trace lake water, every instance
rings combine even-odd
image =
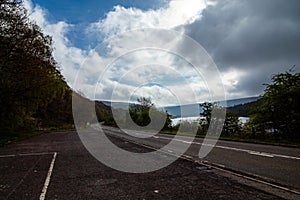
[[[178,123],[186,121],[187,122],[198,122],[199,124],[200,119],[206,119],[203,117],[184,117],[180,118],[177,118],[171,119],[173,127],[174,126],[178,124]],[[243,124],[244,124],[249,121],[249,117],[239,117],[239,121]]]

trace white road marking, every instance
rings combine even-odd
[[[183,156],[188,159],[193,159],[193,157],[192,156],[184,155]]]
[[[300,157],[297,157],[285,155],[275,154],[271,154],[271,155],[278,157],[290,159],[300,160]]]
[[[50,179],[53,171],[55,160],[56,160],[57,152],[55,152],[53,156],[53,158],[50,165],[47,176],[45,181],[44,186],[42,190],[41,194],[39,198],[39,200],[43,200],[45,199],[47,190],[50,183]]]
[[[181,142],[189,144],[192,144],[194,142],[188,141],[186,141],[182,140]]]
[[[225,169],[225,165],[218,164],[214,163],[214,165],[202,162],[196,162],[198,163],[205,166],[214,168],[225,172],[230,173],[237,176],[244,178],[261,183],[276,188],[286,191],[291,192],[295,194],[300,195],[300,192],[295,190],[294,190],[284,187],[271,183],[255,178],[253,178],[249,176],[243,175],[236,172],[231,171],[227,169]],[[251,152],[250,150],[234,148],[233,147],[217,146],[216,147],[233,150]],[[143,146],[147,148],[155,150],[159,150],[159,149],[143,144],[130,140],[130,142],[134,143],[138,145]],[[164,153],[180,158],[189,160],[191,160],[187,158],[190,156],[179,156],[173,153],[162,151]],[[276,154],[271,154],[275,156],[282,157],[296,159],[300,159],[299,157],[288,156]],[[126,138],[118,137],[124,139]],[[168,138],[163,138],[166,139]]]
[[[53,152],[43,152],[41,153],[33,153],[19,154],[12,154],[4,155],[0,155],[0,158],[14,157],[21,156],[33,156],[46,155],[53,154]]]
[[[228,147],[224,146],[216,145],[217,148],[219,148],[231,150],[244,152],[254,155],[262,156],[267,157],[273,158],[274,157],[278,157],[285,158],[289,159],[300,160],[300,157],[289,156],[287,155],[276,154],[265,152],[259,152],[246,149],[241,149],[232,147]]]
[[[254,178],[247,175],[239,174],[238,172],[234,172],[230,170],[220,167],[217,166],[220,164],[213,163],[209,163],[199,162],[199,164],[216,169],[238,176],[244,178],[257,182],[270,186],[276,188],[286,191],[291,192],[295,194],[300,195],[300,192],[289,188],[278,185],[262,180],[258,179],[259,178]]]
[[[278,157],[287,159],[300,160],[300,157],[285,155],[272,153],[264,152],[258,152],[251,150],[247,149],[243,149],[232,147],[218,145],[204,144],[197,142],[192,142],[179,139],[169,138],[170,137],[157,136],[153,136],[154,138],[159,139],[173,140],[185,143],[189,143],[193,144],[204,145],[218,148],[230,150],[236,151],[245,152],[249,154],[266,157],[272,158],[274,157]]]
[[[291,156],[287,155],[277,154],[265,152],[259,152],[246,149],[243,149],[232,147],[217,145],[214,146],[217,148],[218,148],[230,150],[244,152],[248,153],[252,155],[254,155],[266,157],[272,158],[275,157],[285,158],[287,159],[300,160],[300,157]],[[185,143],[197,144],[201,145],[212,146],[213,148],[213,145],[209,144],[204,144],[197,142],[193,142],[177,139],[173,139],[173,140]],[[157,136],[155,136],[155,138],[164,139],[172,140],[172,138]]]
[[[273,159],[274,156],[270,154],[261,152],[251,151],[247,153],[249,153],[249,154],[261,156],[268,157],[272,157]]]

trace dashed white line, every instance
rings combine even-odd
[[[50,183],[51,176],[53,171],[54,166],[57,154],[57,152],[55,152],[52,159],[47,175],[44,185],[44,186],[41,193],[39,200],[43,200],[45,199],[47,190]]]
[[[262,152],[254,151],[246,149],[240,149],[238,148],[225,146],[215,145],[216,148],[218,148],[230,150],[244,152],[248,153],[252,155],[254,155],[266,157],[272,158],[277,157],[283,158],[296,160],[300,160],[300,157],[291,156],[287,155],[275,154],[274,153]],[[186,140],[173,139],[173,140],[185,143],[197,144],[201,145],[212,146],[214,145],[208,144],[204,144],[196,142],[184,141]],[[167,139],[172,140],[172,138],[157,136],[154,137],[156,138],[163,139]]]
[[[192,144],[194,142],[188,141],[186,141],[182,140],[181,142],[188,144]]]
[[[248,154],[256,155],[260,156],[269,157],[273,158],[274,156],[270,154],[261,152],[251,151],[247,153],[250,153]]]
[[[227,169],[225,169],[225,165],[217,164],[214,163],[213,165],[206,163],[206,164],[203,162],[196,162],[198,163],[205,166],[214,168],[225,172],[230,173],[237,176],[244,178],[261,183],[276,188],[286,191],[291,192],[295,194],[300,195],[300,192],[295,190],[284,187],[255,178],[241,174],[237,173],[239,172],[234,172]],[[215,147],[233,150],[247,152],[251,152],[252,154],[257,153],[260,155],[266,156],[267,155],[272,155],[280,157],[296,159],[300,159],[299,157],[288,156],[284,155],[263,153],[264,152],[257,152],[245,149],[241,149],[230,147],[220,146],[216,145]],[[185,156],[187,155],[180,156],[175,154],[168,151],[164,151],[162,152],[173,156],[191,161],[192,156]],[[150,149],[157,150],[159,149],[143,144],[141,144],[137,142],[131,140],[130,142],[134,143],[138,145],[143,146]],[[171,139],[163,137],[165,138],[155,136],[155,137],[163,139]],[[126,138],[119,137],[120,138],[124,139]],[[118,136],[113,135],[116,137],[118,137]]]
[[[219,148],[231,150],[244,152],[254,155],[268,157],[272,158],[275,157],[287,158],[288,159],[300,160],[300,157],[290,156],[286,155],[276,154],[266,152],[262,152],[254,151],[246,149],[242,149],[231,147],[222,146],[216,145],[217,148]]]
[[[184,155],[182,156],[188,159],[193,159],[193,157],[192,156]]]
[[[275,154],[270,154],[277,157],[292,159],[296,160],[300,160],[300,157],[297,157],[285,155]]]
[[[300,157],[285,155],[272,153],[264,152],[259,152],[247,149],[241,149],[233,147],[224,146],[216,145],[215,146],[210,144],[205,144],[197,142],[192,142],[179,139],[172,138],[160,136],[152,136],[156,139],[174,140],[180,142],[194,144],[210,146],[223,149],[231,150],[236,151],[245,152],[252,155],[267,157],[271,158],[276,157],[284,158],[287,159],[300,160]]]

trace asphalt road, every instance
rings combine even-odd
[[[95,159],[84,147],[76,132],[65,132],[61,133],[53,133],[43,134],[23,141],[18,143],[7,145],[0,148],[0,199],[244,199],[283,199],[284,195],[288,198],[295,199],[300,196],[284,194],[280,197],[276,194],[267,192],[254,183],[250,184],[241,177],[238,178],[228,173],[200,163],[193,162],[193,160],[179,159],[170,165],[162,169],[152,172],[140,174],[121,172],[110,168]],[[112,142],[124,150],[131,151],[138,153],[148,152],[153,150],[141,145],[133,143],[125,139],[120,138],[120,133],[114,129],[110,129],[106,131],[109,138]],[[159,138],[160,137],[170,137],[158,134],[157,138],[147,139],[153,146],[162,144],[168,140]],[[174,155],[164,154],[158,159],[166,159]],[[218,153],[212,152],[211,159],[217,159]],[[186,153],[192,154],[194,147]],[[290,151],[297,153],[296,149]],[[274,149],[274,154],[278,151]],[[136,142],[141,142],[140,139]]]
[[[213,164],[236,171],[255,176],[260,177],[268,181],[300,191],[300,148],[294,148],[271,145],[253,144],[251,143],[235,142],[219,140],[211,152],[203,159],[199,159],[198,153],[203,142],[203,138],[195,138],[190,147],[185,154],[195,160],[206,161]],[[153,137],[144,139],[143,138],[131,137],[123,133],[116,129],[109,127],[103,127],[103,130],[107,131],[109,134],[114,135],[141,143],[158,149],[161,148],[170,142],[175,136],[164,134],[158,134]],[[179,140],[177,138],[178,144],[177,148],[191,140],[186,136],[181,136]],[[134,131],[137,136],[149,134],[150,133],[139,131]],[[171,150],[175,153],[176,148]]]

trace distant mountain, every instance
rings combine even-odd
[[[161,108],[164,110],[168,112],[173,117],[192,117],[199,116],[199,115],[201,111],[201,106],[200,108],[199,104],[187,104],[189,105],[175,106],[168,106]]]
[[[194,103],[196,104],[192,104],[169,106],[161,107],[159,108],[166,111],[174,117],[192,117],[199,116],[202,111],[202,109],[199,105],[199,104]],[[226,107],[232,107],[238,105],[256,101],[261,97],[246,97],[248,98],[243,98],[228,100],[226,102]],[[119,102],[101,101],[106,105],[115,108],[127,109],[130,104],[135,104],[133,103],[123,102]],[[218,102],[219,104],[224,105],[224,102]]]
[[[237,105],[243,104],[256,101],[261,98],[258,96],[254,97],[250,97],[244,98],[235,99],[227,100],[227,107],[231,107]]]
[[[122,102],[118,102],[104,101],[100,101],[105,105],[116,109],[120,108],[123,109],[127,109],[130,104],[134,104],[135,103]]]
[[[199,104],[187,104],[189,105],[175,106],[167,106],[162,108],[167,111],[168,111],[168,113],[175,117],[192,117],[199,116],[202,111],[202,109]],[[226,102],[226,107],[232,107],[238,105],[256,101],[260,98],[258,97],[246,97],[248,98],[243,98],[228,100]],[[225,103],[223,102],[217,102],[221,105],[225,105]],[[181,114],[181,110],[184,110],[183,114]]]
[[[249,117],[252,113],[253,115],[252,111],[253,113],[253,108],[254,108],[260,105],[261,103],[261,99],[259,99],[255,101],[242,104],[235,105],[227,108],[227,111],[230,112],[236,113],[241,117]]]

